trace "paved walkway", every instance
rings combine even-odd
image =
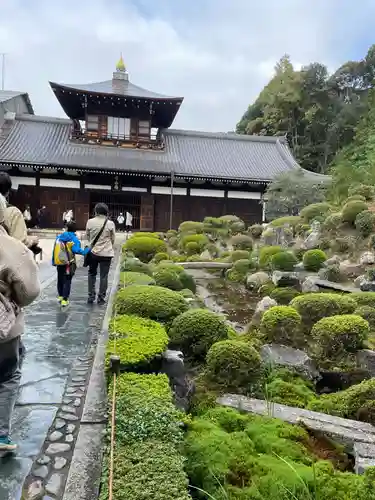
[[[48,264],[41,264],[40,269],[41,280],[45,286],[40,298],[26,310],[26,330],[23,338],[27,353],[23,368],[23,374],[19,399],[16,408],[13,427],[13,437],[19,444],[19,454],[15,457],[2,458],[0,462],[0,500],[20,500],[25,479],[24,499],[60,499],[62,495],[79,427],[79,421],[83,407],[87,383],[95,350],[95,343],[105,312],[105,307],[96,306],[87,306],[87,270],[79,268],[73,282],[71,305],[66,311],[62,311],[56,301],[56,280],[51,281],[54,272]],[[110,279],[111,283],[115,266],[113,264]]]

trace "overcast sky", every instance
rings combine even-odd
[[[322,62],[333,68],[350,59],[361,58],[375,39],[373,25],[375,17],[375,0],[265,0],[65,0],[61,2],[49,0],[0,0],[0,52],[6,52],[5,88],[12,90],[28,91],[36,114],[60,116],[64,115],[48,84],[49,80],[64,83],[85,83],[110,79],[121,50],[133,83],[162,94],[186,97],[174,124],[175,128],[221,131],[233,130],[249,103],[253,101],[272,74],[274,63],[285,53],[289,53],[296,64],[307,64],[314,61]]]

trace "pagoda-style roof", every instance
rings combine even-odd
[[[164,151],[150,151],[127,148],[75,143],[70,140],[71,128],[71,120],[31,115],[21,115],[17,117],[6,136],[0,143],[0,164],[11,166],[72,169],[83,171],[114,172],[121,174],[131,173],[135,175],[152,174],[158,176],[170,176],[173,171],[175,176],[190,179],[225,180],[243,183],[266,184],[279,174],[300,168],[293,157],[284,138],[278,137],[240,135],[229,133],[214,133],[180,130],[163,130],[165,144]],[[316,180],[326,180],[327,176],[305,172]]]
[[[175,97],[167,96],[150,91],[136,85],[127,80],[122,81],[121,91],[113,87],[113,79],[100,82],[85,84],[61,84],[54,82],[50,82],[51,87],[68,117],[72,119],[85,120],[87,114],[97,114],[130,118],[134,116],[142,120],[151,119],[151,126],[157,128],[167,128],[171,126],[184,97]]]

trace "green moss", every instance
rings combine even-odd
[[[183,250],[186,251],[188,243],[195,243],[195,246],[198,250],[198,252],[202,252],[206,246],[209,242],[209,240],[207,236],[203,234],[189,234],[182,237],[180,241],[180,245]]]
[[[244,250],[251,251],[253,247],[253,244],[252,239],[250,236],[243,234],[240,234],[233,236],[230,241],[230,242],[235,250]]]
[[[375,308],[375,292],[357,292],[350,294],[351,298],[355,301],[358,306],[369,306]]]
[[[115,304],[115,309],[118,314],[128,314],[151,318],[156,320],[167,321],[171,320],[188,309],[188,307],[183,297],[178,293],[160,286],[147,286],[136,285],[120,290],[117,294]]]
[[[121,265],[121,271],[124,272],[135,272],[149,275],[150,276],[153,274],[149,265],[140,261],[138,258],[130,257],[125,257],[122,262]]]
[[[263,315],[260,326],[260,330],[264,338],[265,343],[274,343],[297,347],[301,346],[301,316],[293,307],[287,306],[277,306],[269,308]]]
[[[251,254],[249,251],[245,250],[235,250],[230,254],[230,258],[232,262],[237,262],[235,261],[246,259],[246,260],[250,260],[251,256]]]
[[[202,233],[204,228],[204,224],[202,222],[190,221],[185,221],[180,224],[179,228],[179,232],[184,233],[189,232]]]
[[[300,224],[302,220],[300,216],[284,216],[286,217],[281,217],[273,220],[269,224],[273,227],[282,227],[286,225],[288,225],[294,228],[299,224]]]
[[[146,274],[135,272],[121,272],[120,276],[119,285],[120,286],[122,287],[134,285],[155,285],[155,281],[153,278]]]
[[[357,184],[358,185],[353,185],[349,188],[348,193],[349,196],[353,196],[358,195],[362,196],[366,199],[365,200],[369,201],[373,200],[375,192],[374,187],[373,185]]]
[[[371,329],[375,329],[375,308],[370,306],[364,305],[363,306],[359,306],[354,312],[354,314],[360,316],[364,319],[369,323]]]
[[[157,264],[161,262],[162,261],[168,261],[169,259],[169,255],[165,252],[158,252],[160,253],[156,253],[153,259],[153,262]]]
[[[168,288],[172,290],[179,291],[183,289],[183,286],[181,282],[177,273],[167,268],[163,268],[158,270],[153,273],[153,277],[155,281],[157,286],[164,287]]]
[[[294,288],[290,287],[276,287],[271,291],[270,296],[272,298],[277,301],[278,305],[287,305],[296,297],[300,295],[300,292]]]
[[[330,211],[331,207],[328,203],[324,202],[320,202],[322,203],[317,203],[306,206],[301,212],[301,216],[304,220],[305,222],[309,223],[321,217],[326,217]]]
[[[107,360],[111,354],[116,354],[120,356],[121,362],[127,369],[150,363],[155,357],[162,354],[167,348],[169,339],[164,327],[155,321],[135,316],[120,315],[112,319],[110,325],[110,338],[107,344]]]
[[[125,248],[130,251],[143,262],[149,262],[156,254],[161,252],[166,253],[167,247],[164,241],[154,237],[146,236],[142,236],[130,238],[125,244]]]
[[[283,249],[279,246],[266,246],[262,248],[261,249],[259,255],[259,266],[264,269],[268,268],[270,264],[270,262],[273,256],[278,253],[283,251]]]
[[[366,203],[362,201],[358,200],[354,200],[347,203],[343,206],[342,213],[342,218],[343,222],[348,222],[346,223],[354,224],[357,217],[361,212],[365,211],[368,207]]]
[[[325,252],[319,249],[313,249],[305,252],[303,256],[303,264],[305,269],[312,272],[315,272],[319,270],[327,259]]]
[[[299,262],[295,256],[292,252],[288,251],[282,251],[275,254],[271,257],[271,267],[273,270],[288,271],[293,271],[295,266]]]

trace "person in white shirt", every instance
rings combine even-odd
[[[122,213],[121,212],[117,218],[117,222],[118,230],[122,232],[124,229],[125,218],[124,217]]]
[[[32,219],[30,207],[29,205],[26,205],[25,209],[23,213],[23,217],[27,228],[30,228],[31,226],[31,221]]]
[[[65,215],[65,219],[66,223],[70,223],[73,219],[73,211],[70,209]]]
[[[128,232],[130,232],[132,228],[132,223],[133,217],[127,210],[126,215],[126,219],[125,224],[127,233]]]

